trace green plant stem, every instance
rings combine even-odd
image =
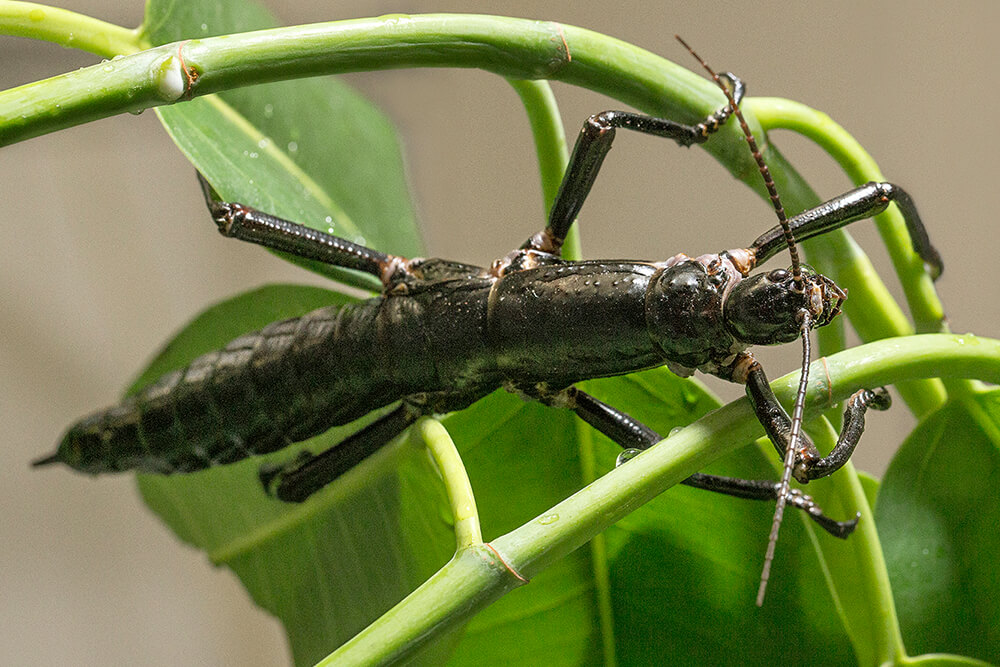
[[[558,193],[569,157],[563,125],[555,98],[547,81],[537,81],[508,79],[509,82],[518,94],[526,110],[534,139],[542,186],[544,210],[542,218],[546,219]],[[578,224],[574,223],[564,243],[563,256],[567,259],[580,259],[582,255]]]
[[[669,447],[655,446],[632,460],[643,463],[622,465],[531,521],[491,542],[498,559],[480,551],[466,550],[374,624],[332,654],[324,664],[352,664],[372,657],[385,662],[404,658],[437,635],[459,625],[521,582],[517,576],[529,579],[591,539],[596,534],[697,470],[759,436],[762,430],[747,401],[739,399],[711,413],[671,437]],[[927,334],[878,341],[838,353],[826,360],[834,401],[844,400],[858,386],[877,386],[925,377],[972,377],[991,382],[1000,382],[1000,340],[948,334]],[[799,375],[796,371],[771,383],[779,399],[789,401],[794,393]],[[885,628],[874,633],[882,637],[880,655],[897,654],[903,650],[892,638],[891,618]],[[808,392],[813,409],[827,402],[826,382],[813,382]],[[880,586],[887,586],[876,562],[867,567]],[[850,493],[860,502],[865,499],[859,483]],[[818,367],[812,376],[824,375]]]
[[[52,42],[68,48],[80,49],[105,58],[134,53],[142,49],[138,30],[125,28],[64,9],[34,3],[0,0],[0,34],[20,36]]]
[[[844,309],[861,338],[867,341],[913,333],[914,329],[893,301],[869,259],[850,237],[824,235],[822,243],[806,243],[810,261],[838,283],[852,286]],[[856,185],[871,181],[885,180],[873,159],[854,138],[825,114],[800,103],[778,98],[752,98],[745,102],[744,109],[752,112],[766,129],[791,129],[811,139],[835,159]],[[876,225],[887,248],[920,333],[947,332],[943,309],[921,259],[914,252],[901,214],[895,206],[875,217]],[[945,401],[944,384],[935,380],[923,380],[916,386],[905,383],[897,387],[907,404],[918,417],[928,413]]]
[[[773,129],[789,129],[810,139],[830,155],[841,167],[856,186],[872,181],[884,181],[885,178],[872,157],[849,133],[826,114],[795,101],[779,98],[756,98],[748,101],[748,105],[767,132]],[[886,246],[895,269],[900,278],[918,333],[947,333],[947,328],[942,305],[920,257],[915,255],[901,212],[894,206],[874,217],[874,222]]]
[[[558,193],[569,157],[565,134],[555,98],[548,83],[544,81],[509,80],[521,98],[529,117],[538,157],[546,219]],[[603,534],[597,534],[589,543],[592,570],[594,579],[604,667],[614,667],[617,663],[612,598],[606,541]],[[579,420],[576,425],[580,449],[581,476],[586,484],[598,478],[594,447],[593,429]],[[566,259],[582,259],[579,226],[575,221],[564,243],[562,253]]]
[[[836,558],[836,552],[851,551],[855,568],[826,568],[824,573],[836,604],[837,610],[858,657],[858,664],[892,664],[905,657],[905,650],[888,573],[871,505],[866,495],[859,476],[852,463],[848,462],[844,467],[837,471],[835,483],[827,487],[827,492],[835,495],[843,507],[860,512],[860,523],[847,541],[828,540],[806,517],[799,513],[799,519],[803,521],[821,561],[826,562],[828,554]],[[822,418],[820,430],[811,424],[810,433],[822,452],[831,451],[839,436],[828,420]],[[776,461],[772,458],[777,473],[781,473]],[[843,603],[844,596],[852,596],[847,603]],[[845,607],[853,611],[849,614],[844,611]]]
[[[417,422],[413,432],[427,447],[436,463],[444,484],[451,508],[458,550],[482,544],[482,537],[479,516],[473,491],[464,465],[452,439],[442,424],[436,420],[424,417]]]

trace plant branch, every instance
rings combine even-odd
[[[444,426],[437,420],[423,417],[415,426],[413,431],[428,448],[442,477],[451,509],[458,550],[483,544],[479,517],[474,494],[465,468],[453,441]]]

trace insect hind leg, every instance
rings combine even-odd
[[[418,419],[425,412],[418,407],[405,402],[398,407],[342,441],[318,454],[303,452],[290,463],[261,466],[259,477],[267,493],[285,502],[300,503],[376,452]]]

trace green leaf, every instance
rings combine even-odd
[[[896,454],[882,482],[877,499],[876,515],[906,647],[910,653],[958,653],[994,663],[1000,662],[1000,582],[995,561],[1000,550],[1000,440],[1000,390],[992,389],[949,403],[923,421]]]
[[[227,92],[156,110],[170,135],[196,168],[206,176],[221,196],[375,248],[405,256],[421,255],[421,245],[405,178],[398,138],[389,121],[371,103],[331,76],[266,84]],[[260,6],[240,0],[184,3],[150,0],[144,30],[149,43],[157,44],[272,26],[274,21]],[[310,269],[362,287],[377,287],[369,276],[286,256]]]

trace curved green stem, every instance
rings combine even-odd
[[[778,98],[755,98],[747,103],[766,130],[789,129],[809,138],[829,154],[841,167],[856,185],[885,179],[874,160],[850,134],[826,114],[794,101]],[[918,332],[923,333],[947,332],[943,308],[921,258],[914,253],[902,216],[897,207],[892,207],[873,219],[886,247],[901,282]]]
[[[436,463],[444,484],[451,508],[458,551],[482,543],[482,536],[475,498],[464,465],[452,439],[442,424],[436,420],[429,418],[423,418],[416,423],[413,431],[427,447]]]
[[[848,463],[836,473],[834,484],[820,488],[818,502],[825,507],[835,507],[834,498],[838,501],[844,516],[854,511],[861,513],[859,526],[847,541],[829,540],[818,534],[813,523],[800,514],[798,518],[803,521],[821,562],[831,561],[842,565],[825,568],[824,573],[841,619],[858,657],[858,664],[893,664],[904,658],[906,654],[887,568],[874,518],[873,508],[866,495],[860,478],[852,463]],[[823,452],[830,451],[839,436],[826,418],[820,420],[820,429],[810,424],[810,435]],[[846,553],[852,567],[843,567]]]
[[[527,112],[535,144],[542,186],[544,209],[544,219],[546,219],[558,192],[569,157],[564,130],[556,101],[549,84],[545,81],[516,80],[512,79],[508,81],[518,94]],[[578,259],[582,256],[578,225],[574,224],[563,246],[563,256],[567,259]]]
[[[655,446],[636,457],[643,464],[620,466],[531,521],[493,541],[493,556],[475,549],[462,551],[451,562],[374,624],[329,656],[326,664],[350,664],[372,659],[372,649],[384,660],[401,660],[435,637],[462,624],[481,609],[527,579],[534,576],[643,504],[709,463],[759,436],[762,430],[747,400],[739,399],[711,413],[669,438],[670,446]],[[1000,382],[1000,340],[945,334],[926,334],[878,341],[847,350],[825,360],[835,402],[844,399],[858,387],[892,384],[924,377],[972,377],[991,382]],[[778,398],[790,402],[799,379],[796,371],[771,383]],[[829,398],[826,381],[810,383],[811,411],[819,411]],[[874,633],[883,639],[878,655],[898,655],[901,650],[888,626]],[[864,493],[858,483],[851,493],[863,508]],[[814,377],[823,375],[817,367]]]
[[[0,34],[19,36],[52,42],[68,48],[80,49],[109,59],[115,56],[135,53],[142,49],[138,30],[125,28],[64,9],[27,2],[0,0]]]

